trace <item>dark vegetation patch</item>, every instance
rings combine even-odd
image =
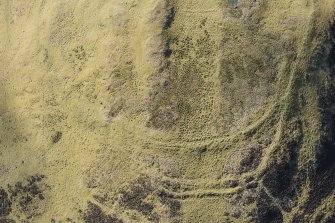
[[[54,143],[54,144],[59,142],[62,137],[62,132],[58,131],[57,131],[53,134],[52,139],[52,143]]]
[[[283,217],[281,212],[278,207],[272,206],[267,207],[263,206],[258,209],[258,214],[260,222],[275,223],[282,223],[283,221]]]
[[[172,7],[168,9],[168,14],[164,23],[163,28],[164,29],[166,30],[170,28],[174,20],[175,14],[175,9],[176,8]],[[170,37],[169,36],[166,40],[165,48],[163,50],[163,55],[167,60],[172,55],[172,51],[170,47],[170,43],[171,43]],[[165,64],[161,67],[161,71],[165,69],[169,66],[169,62],[167,61],[165,61]],[[167,87],[167,85],[164,85],[164,87]]]
[[[177,199],[178,197],[172,194],[165,190],[161,190],[158,194],[159,197],[162,198]]]
[[[35,175],[27,178],[26,180],[15,183],[15,185],[8,185],[8,191],[10,195],[10,199],[13,204],[18,208],[21,213],[22,211],[22,217],[25,216],[28,220],[40,214],[40,210],[37,209],[36,202],[40,201],[45,199],[44,194],[44,190],[48,187],[43,181],[45,177],[44,175]]]
[[[116,100],[111,106],[107,115],[107,118],[113,118],[120,114],[120,113],[122,110],[124,106],[124,101],[122,100]]]
[[[258,182],[251,182],[246,185],[246,189],[254,189],[258,187]]]
[[[173,7],[169,9],[169,11],[168,16],[167,16],[163,27],[165,28],[163,29],[166,29],[170,28],[174,20],[175,14],[175,8]]]
[[[28,196],[35,197],[33,198],[37,197],[43,200],[44,198],[42,189],[40,188],[40,184],[45,177],[44,175],[36,175],[29,177],[26,181],[22,182],[17,182],[14,186],[10,186],[9,184],[9,192],[11,193],[11,197],[14,198],[18,197],[23,194]]]
[[[305,206],[305,213],[312,213],[321,203],[324,199],[330,195],[335,188],[335,112],[333,108],[335,104],[335,42],[335,24],[331,26],[330,30],[332,37],[332,46],[328,59],[331,75],[332,83],[329,87],[321,89],[319,93],[320,97],[318,101],[318,105],[321,111],[322,122],[321,123],[322,131],[321,136],[320,145],[318,149],[316,157],[317,161],[316,169],[312,175],[311,180],[311,190],[309,197]]]
[[[311,174],[311,190],[307,201],[303,208],[305,208],[304,213],[309,214],[313,213],[316,208],[320,205],[322,201],[330,195],[335,188],[335,113],[331,112],[331,108],[335,103],[335,86],[333,86],[325,92],[321,94],[321,97],[319,101],[319,105],[322,109],[322,133],[319,147],[317,152],[316,159],[316,168]]]
[[[229,198],[229,201],[234,207],[235,210],[237,206],[238,208],[238,210],[243,212],[244,213],[246,212],[245,207],[249,206],[250,204],[255,202],[258,194],[257,190],[251,189],[247,189],[249,190],[244,190],[237,193],[233,195]],[[229,212],[232,214],[235,211],[233,210]]]
[[[123,223],[123,221],[122,220],[110,215],[105,214],[99,206],[90,202],[88,202],[88,207],[83,217],[85,223]]]
[[[0,188],[0,217],[4,217],[10,214],[12,210],[12,203],[6,191],[2,188]]]
[[[282,208],[286,211],[290,211],[295,204],[297,194],[301,187],[304,179],[298,170],[298,156],[301,144],[303,139],[302,132],[302,124],[300,120],[295,122],[291,131],[288,131],[288,136],[283,139],[282,146],[279,153],[276,158],[272,162],[263,177],[263,184],[269,191],[271,195],[279,199]]]
[[[333,45],[331,49],[329,57],[328,56],[328,61],[331,67],[335,65],[335,24],[333,24],[330,29],[331,36],[331,40],[333,43]]]
[[[174,196],[164,191],[160,191],[158,194],[160,202],[163,205],[168,208],[168,216],[172,223],[173,222],[180,222],[181,212],[181,202],[177,200],[176,200]]]
[[[247,176],[249,177],[246,177],[245,182],[246,183],[253,182],[251,181],[255,180],[255,177],[251,176]]]
[[[270,168],[269,169],[266,173],[264,177],[263,182],[266,187],[271,193],[273,196],[277,197],[281,197],[285,196],[285,194],[286,190],[290,187],[292,179],[292,175],[290,162],[285,160],[284,160],[270,164]]]
[[[234,188],[238,186],[239,185],[239,181],[237,180],[228,180],[222,185],[229,188]]]
[[[168,87],[169,83],[169,81],[168,80],[164,80],[162,84],[164,88],[165,87]]]
[[[264,191],[261,191],[258,198],[257,199],[256,203],[257,211],[256,215],[257,217],[257,222],[264,223],[262,222],[271,223],[282,223],[283,221],[283,216],[279,208],[272,204],[271,200]]]
[[[254,145],[245,147],[241,147],[241,149],[233,152],[230,156],[231,157],[225,166],[225,170],[223,170],[227,173],[238,174],[238,175],[256,170],[260,163],[262,159],[262,148],[257,144],[258,145]]]
[[[308,194],[308,198],[306,202],[303,206],[303,212],[295,216],[293,222],[303,222],[308,221],[318,207],[335,189],[335,113],[334,108],[335,102],[335,24],[330,27],[331,38],[330,42],[332,46],[327,59],[327,65],[329,66],[330,76],[330,81],[328,86],[323,86],[319,87],[319,92],[318,107],[320,108],[321,118],[321,132],[320,143],[317,149],[316,156],[316,165],[312,166],[309,174],[310,176],[310,193]],[[335,222],[334,218],[330,218],[330,222]],[[323,216],[319,215],[317,218],[323,219]],[[321,222],[326,222],[329,220],[324,220]]]
[[[107,194],[102,194],[104,195],[93,195],[93,198],[98,202],[103,204],[104,203],[105,203],[110,200],[110,199]]]
[[[248,172],[256,169],[260,163],[262,155],[262,151],[260,147],[256,146],[257,147],[252,147],[247,151],[247,155],[243,157],[240,163],[240,168],[239,172],[242,173]]]
[[[176,218],[180,216],[181,204],[179,201],[172,199],[161,197],[160,200],[161,203],[167,207],[168,207],[169,211],[169,218]]]
[[[48,186],[42,182],[45,177],[44,175],[36,175],[28,177],[26,180],[16,182],[14,185],[9,185],[7,190],[1,187],[0,188],[0,223],[15,223],[15,221],[7,218],[10,214],[15,215],[18,220],[23,223],[26,223],[34,217],[40,215],[41,211],[38,206],[38,201],[44,200],[44,191]],[[15,212],[12,210],[16,210]]]
[[[171,191],[176,192],[180,191],[181,187],[179,183],[168,181],[170,180],[166,180],[162,182],[164,188],[166,188],[166,189]]]
[[[168,48],[164,50],[163,53],[164,57],[169,58],[171,56],[172,52],[172,50]]]
[[[127,189],[122,192],[121,193],[121,197],[120,204],[125,207],[132,210],[135,210],[141,213],[147,217],[150,221],[156,222],[160,221],[158,216],[154,211],[154,205],[143,200],[147,197],[152,193],[154,192],[154,188],[149,177],[145,176],[142,176],[130,184],[131,186]]]
[[[332,83],[329,87],[321,90],[320,93],[320,97],[318,103],[318,107],[321,108],[322,122],[322,129],[321,146],[317,155],[317,173],[325,172],[330,170],[330,169],[334,168],[335,160],[335,112],[333,108],[335,104],[335,24],[331,26],[332,44],[330,55],[328,56],[330,71],[331,73]]]
[[[328,89],[321,93],[321,97],[319,101],[319,107],[322,108],[322,131],[323,131],[321,139],[320,147],[317,154],[317,172],[319,173],[324,172],[330,170],[333,166],[335,162],[335,111],[332,111],[332,108],[335,104],[335,87],[333,84],[330,89]]]
[[[335,221],[335,213],[334,213],[330,216],[325,218],[325,223],[334,223]]]

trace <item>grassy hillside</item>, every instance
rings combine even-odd
[[[335,222],[335,110],[335,0],[123,0],[29,0],[0,0],[0,223],[62,223],[181,222],[186,223],[261,222]]]

